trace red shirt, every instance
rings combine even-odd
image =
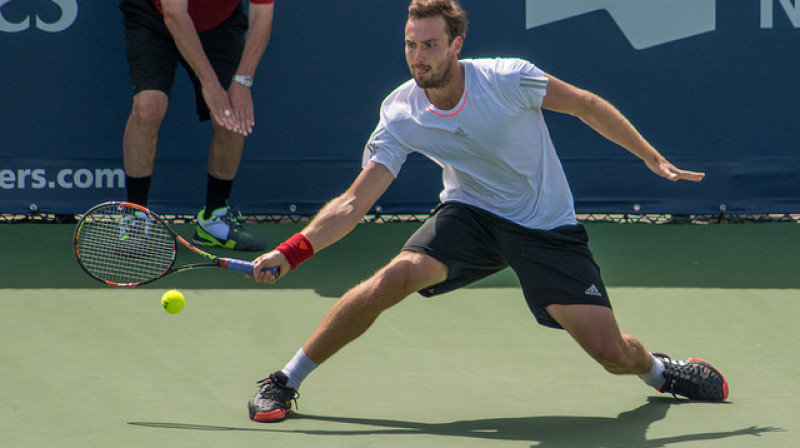
[[[188,12],[198,32],[209,30],[217,27],[228,18],[229,18],[241,0],[188,0]],[[261,4],[269,4],[274,2],[274,0],[250,0],[250,3]],[[161,0],[154,0],[155,5],[159,12],[163,13]]]

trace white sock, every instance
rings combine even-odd
[[[664,365],[662,361],[657,357],[651,355],[653,361],[651,370],[646,374],[639,376],[647,385],[654,387],[659,388],[663,385],[665,381],[664,372]]]
[[[307,357],[301,347],[292,359],[286,365],[282,371],[288,378],[287,386],[298,389],[303,380],[319,365]]]

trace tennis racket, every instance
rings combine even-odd
[[[90,208],[79,221],[74,234],[74,250],[78,263],[89,276],[110,286],[123,287],[133,287],[151,282],[172,273],[207,267],[216,267],[252,275],[255,264],[245,260],[217,257],[196,247],[175,232],[160,216],[143,206],[128,202],[106,202]],[[177,242],[209,261],[204,263],[187,264],[179,267],[174,267],[177,254]],[[276,276],[279,272],[278,267],[267,269]]]

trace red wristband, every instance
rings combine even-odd
[[[276,250],[280,252],[285,256],[291,267],[291,269],[295,269],[301,263],[313,257],[314,251],[310,241],[301,233],[297,233],[276,248]]]

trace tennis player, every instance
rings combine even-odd
[[[349,233],[394,180],[410,152],[422,153],[444,168],[440,207],[407,241],[402,251],[384,268],[346,293],[333,306],[311,336],[285,367],[259,382],[259,389],[249,402],[250,419],[260,422],[282,421],[290,411],[301,383],[316,367],[367,330],[381,313],[416,291],[427,297],[452,291],[510,266],[518,276],[527,304],[540,325],[566,330],[592,358],[612,374],[636,375],[660,391],[704,401],[724,401],[729,387],[719,371],[702,359],[674,360],[664,354],[650,353],[638,339],[619,330],[599,269],[588,247],[587,233],[576,218],[571,191],[545,125],[542,109],[573,115],[603,136],[639,157],[652,172],[670,181],[701,181],[705,174],[678,169],[647,142],[622,114],[601,97],[573,86],[520,59],[458,60],[466,34],[466,14],[455,0],[411,0],[405,31],[405,56],[413,78],[393,91],[382,104],[379,123],[366,144],[363,169],[348,190],[327,204],[304,230],[256,260],[255,280],[272,284],[276,279],[260,269],[278,266],[283,274]]]

